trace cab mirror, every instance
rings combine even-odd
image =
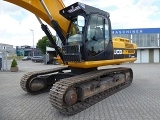
[[[85,23],[85,20],[83,16],[78,16],[77,18],[78,26],[83,27],[84,27]]]

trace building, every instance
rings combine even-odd
[[[7,66],[7,56],[11,55],[15,55],[15,48],[14,50],[13,45],[6,44],[0,43],[0,71],[3,70],[7,70],[8,69]]]
[[[132,43],[133,43],[137,44],[138,48],[137,53],[137,61],[134,62],[137,63],[160,63],[160,32],[160,28],[139,28],[137,29],[113,29],[112,32],[112,37],[121,37],[130,39]]]
[[[57,57],[57,53],[55,49],[56,48],[47,47],[46,45],[46,63],[49,64],[49,63],[52,64],[52,63],[55,64],[55,60],[54,57]]]
[[[0,53],[5,52],[7,52],[7,55],[14,55],[15,53],[15,48],[14,50],[13,45],[6,44],[0,43]]]
[[[17,56],[42,56],[43,55],[41,50],[37,49],[39,48],[34,48],[34,49],[30,46],[24,45],[26,46],[16,46],[16,52]]]

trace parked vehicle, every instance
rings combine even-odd
[[[43,62],[44,61],[43,56],[34,56],[30,59],[34,62]]]
[[[31,60],[31,56],[26,56],[22,58],[22,61]]]

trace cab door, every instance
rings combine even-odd
[[[91,15],[87,29],[86,43],[86,52],[87,60],[105,60],[106,58],[106,54],[105,50],[108,44],[109,40],[109,28],[107,19],[103,16],[102,15],[94,14],[95,15]]]

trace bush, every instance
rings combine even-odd
[[[11,64],[11,67],[17,67],[17,62],[14,58]]]

